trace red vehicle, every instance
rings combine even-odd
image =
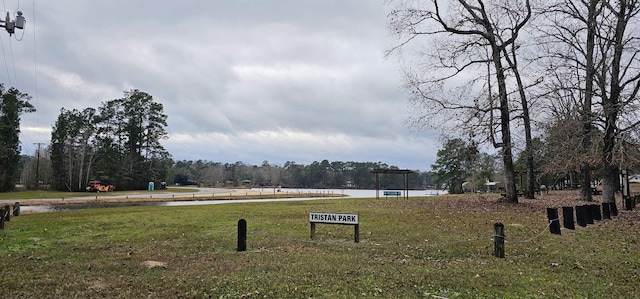
[[[91,192],[107,192],[116,190],[114,185],[104,185],[102,184],[98,181],[90,181],[88,186],[86,187],[86,191]]]

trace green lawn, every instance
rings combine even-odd
[[[0,288],[6,298],[122,297],[127,298],[353,298],[357,297],[412,298],[626,298],[638,296],[638,271],[640,267],[638,213],[623,211],[613,220],[602,221],[574,231],[564,230],[561,236],[549,234],[545,211],[538,201],[524,201],[517,205],[499,202],[493,197],[440,196],[404,199],[339,199],[293,202],[209,205],[178,207],[133,207],[22,215],[11,219],[0,233],[0,250],[4,258],[0,259]],[[360,244],[353,243],[353,226],[317,224],[316,241],[309,240],[309,211],[358,213],[360,218]],[[506,259],[493,257],[493,224],[503,222],[506,228]],[[246,219],[248,226],[248,251],[236,252],[238,219]],[[166,266],[147,269],[141,265],[146,261],[164,262]]]

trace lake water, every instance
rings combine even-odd
[[[257,199],[218,200],[171,201],[159,202],[104,203],[86,204],[53,205],[49,206],[21,206],[21,211],[26,213],[30,212],[34,213],[76,210],[99,208],[121,207],[134,206],[183,206],[240,203],[265,202],[266,201],[272,202],[295,201],[320,200],[329,200],[333,198],[329,197],[305,197],[304,194],[316,193],[329,194],[338,194],[345,195],[351,198],[376,198],[376,190],[364,189],[288,189],[282,188],[281,193],[299,193],[301,197],[291,198]],[[432,196],[445,194],[448,192],[441,190],[409,190],[409,196]],[[250,190],[267,193],[275,192],[274,188],[254,188]],[[385,198],[383,190],[379,190],[379,198]],[[228,189],[217,193],[229,193]],[[214,193],[208,189],[203,192]],[[387,198],[393,198],[397,196],[390,196]],[[166,196],[170,197],[171,193]]]

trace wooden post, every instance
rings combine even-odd
[[[602,220],[601,210],[600,209],[600,205],[596,204],[591,204],[590,207],[592,214],[593,219],[596,220]]]
[[[374,173],[376,174],[376,180],[375,178],[376,184],[376,199],[379,199],[379,187],[380,183],[379,178],[379,174],[378,172]]]
[[[561,234],[561,232],[558,213],[558,209],[556,208],[547,208],[547,213],[549,224],[550,232],[553,234]]]
[[[494,255],[495,257],[504,258],[505,256],[505,252],[504,241],[505,237],[504,230],[504,225],[501,223],[495,223],[494,226]]]
[[[629,170],[627,169],[622,169],[621,172],[622,177],[621,183],[622,193],[623,197],[627,197],[630,196],[630,192],[629,175]]]
[[[310,238],[312,241],[315,237],[316,228],[316,224],[315,222],[311,222],[310,225],[311,225],[310,230]]]
[[[359,243],[359,224],[355,224],[354,227],[354,239],[355,243]]]
[[[612,206],[608,203],[602,203],[602,207],[603,217],[601,218],[606,219],[611,219],[611,212],[610,207]]]
[[[575,229],[574,216],[574,211],[573,207],[569,206],[570,207],[562,207],[563,213],[563,226],[567,229]]]
[[[238,233],[237,248],[237,252],[246,251],[246,249],[247,243],[246,245],[247,224],[246,220],[242,219],[241,218],[238,222]]]
[[[575,207],[576,211],[576,216],[578,225],[582,227],[586,227],[587,225],[587,217],[584,206],[577,206]]]
[[[15,202],[13,210],[13,215],[15,216],[19,216],[20,214],[20,204],[19,202]]]
[[[4,217],[5,213],[4,209],[0,208],[0,229],[4,229],[4,223],[5,219]]]
[[[609,203],[610,206],[611,216],[616,216],[618,215],[618,211],[616,202],[614,201]]]
[[[586,204],[588,205],[583,205],[585,212],[587,224],[594,224],[594,218],[592,210],[590,207],[590,205]]]

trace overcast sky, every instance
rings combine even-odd
[[[130,0],[91,1],[81,0],[32,1],[4,0],[4,9],[13,15],[20,9],[27,20],[26,30],[18,30],[12,38],[4,31],[0,33],[5,68],[0,68],[0,81],[30,95],[38,112],[22,116],[21,137],[23,152],[33,154],[39,142],[49,144],[51,128],[61,108],[81,110],[123,96],[123,92],[135,88],[151,94],[168,116],[168,139],[162,142],[175,160],[204,160],[227,163],[242,162],[258,165],[265,161],[282,166],[287,160],[306,165],[321,160],[338,161],[381,162],[400,167],[427,171],[434,160],[439,143],[436,133],[411,129],[404,123],[409,115],[407,95],[403,91],[399,64],[396,58],[384,59],[384,51],[394,43],[386,27],[389,7],[380,0],[264,0],[204,1]]]

